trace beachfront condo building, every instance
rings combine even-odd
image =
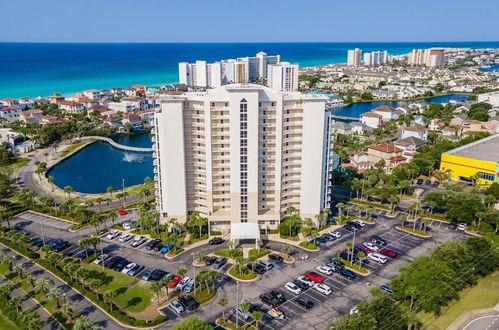
[[[299,70],[298,65],[286,62],[282,62],[278,64],[269,65],[268,70],[267,85],[275,91],[298,91],[298,82]]]
[[[329,134],[330,116],[325,107],[327,97],[320,95],[303,94],[299,92],[279,92],[263,85],[243,83],[227,85],[201,92],[188,92],[181,95],[166,97],[160,101],[161,108],[155,113],[153,135],[154,178],[156,186],[157,206],[162,222],[175,217],[179,222],[185,222],[193,211],[208,219],[212,230],[228,230],[233,223],[257,223],[261,229],[276,228],[288,208],[295,207],[303,218],[315,218],[324,208],[329,206],[328,191],[330,168],[334,162],[330,158],[330,141]]]
[[[210,87],[215,88],[224,85],[234,83],[255,82],[263,79],[267,79],[269,65],[276,65],[280,63],[280,55],[270,56],[263,52],[260,52],[253,57],[243,57],[235,59],[231,59],[223,60],[212,63],[208,63],[205,61],[199,60],[193,63],[179,62],[179,82],[192,87]]]
[[[348,50],[347,57],[347,65],[350,66],[357,67],[361,65],[362,55],[362,50],[358,49],[360,48],[356,48],[352,50]]]
[[[443,67],[445,63],[445,50],[438,48],[432,48],[430,49],[414,49],[408,56],[408,64],[412,66],[418,66],[439,67]]]
[[[388,53],[385,49],[385,51],[376,51],[364,53],[364,65],[367,66],[375,66],[382,65],[388,63],[390,58]]]

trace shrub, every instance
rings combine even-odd
[[[222,232],[220,231],[211,231],[210,234],[212,236],[221,236],[222,234]]]
[[[317,248],[317,246],[312,243],[308,242],[302,242],[298,244],[300,245],[298,246],[300,246],[306,249],[312,250],[316,250]]]

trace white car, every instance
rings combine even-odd
[[[332,292],[332,288],[327,285],[319,283],[318,283],[314,285],[314,289],[321,293],[328,295],[330,295]]]
[[[363,221],[359,219],[354,219],[356,220],[351,221],[358,224],[362,227],[366,226],[366,223]]]
[[[287,282],[285,285],[285,289],[290,292],[296,295],[300,294],[302,292],[300,288],[298,286],[291,282]]]
[[[333,273],[333,269],[331,267],[324,265],[316,267],[316,270],[321,273],[325,275],[332,275]]]
[[[248,312],[244,312],[240,307],[236,307],[235,306],[234,311],[237,315],[241,317],[246,321],[250,318],[251,314]]]
[[[124,222],[122,225],[123,229],[126,230],[131,230],[132,228],[132,224],[129,222]]]
[[[169,307],[178,314],[184,313],[185,309],[182,304],[178,301],[177,300],[173,300],[169,302]]]
[[[121,236],[119,239],[119,241],[123,243],[128,241],[134,238],[136,236],[132,234],[126,234],[128,235]]]
[[[182,291],[185,286],[191,281],[191,278],[186,276],[187,277],[185,277],[177,284],[176,289]]]
[[[354,308],[351,308],[349,314],[358,314],[359,312],[357,308],[356,307],[352,307]]]
[[[375,252],[379,251],[379,247],[374,244],[370,242],[364,242],[362,245],[367,248]]]
[[[370,259],[377,262],[382,264],[386,263],[388,259],[387,258],[386,256],[376,253],[370,253],[366,256]]]
[[[341,233],[337,231],[330,231],[329,234],[336,238],[340,238],[341,237]]]
[[[193,291],[194,289],[195,282],[194,279],[190,279],[190,281],[186,283],[183,287],[181,291],[189,293]]]
[[[114,231],[109,232],[106,237],[108,239],[113,239],[121,235],[121,232],[117,230],[112,230]]]
[[[467,224],[463,223],[461,223],[457,228],[457,230],[464,231],[466,230],[467,226]]]
[[[314,281],[305,276],[302,276],[298,277],[298,279],[300,282],[307,284],[310,287],[314,285],[315,283]]]
[[[103,261],[109,258],[110,256],[107,254],[101,254],[103,255],[99,255],[93,262],[93,264],[99,264]]]
[[[129,263],[129,265],[128,263],[122,271],[121,270],[122,274],[127,274],[132,268],[136,266],[136,264],[134,263]]]

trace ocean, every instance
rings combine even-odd
[[[346,62],[347,50],[358,47],[366,51],[385,50],[394,55],[406,54],[414,48],[445,47],[493,48],[499,48],[499,42],[488,42],[376,43],[0,43],[0,97],[46,96],[56,92],[66,95],[92,88],[99,89],[115,87],[123,87],[133,84],[157,85],[165,83],[174,83],[178,81],[178,62],[185,61],[190,62],[198,59],[209,61],[248,56],[253,56],[260,51],[264,51],[270,55],[277,54],[281,55],[281,60],[299,64],[301,67],[332,63]]]

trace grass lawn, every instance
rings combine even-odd
[[[345,265],[345,266],[362,274],[368,274],[368,270],[367,269],[356,264],[352,264],[352,263],[344,259],[341,259],[341,260]]]
[[[6,317],[1,313],[0,314],[0,330],[20,330],[20,328],[18,327],[13,323]]]
[[[270,250],[266,249],[260,249],[260,251],[257,250],[259,249],[251,249],[248,254],[251,258],[251,256],[255,256],[257,259],[262,257],[270,253]]]
[[[188,295],[192,296],[199,304],[202,304],[208,301],[213,298],[216,294],[217,290],[210,287],[209,293],[207,289],[204,285],[200,285],[195,289],[196,290]]]
[[[230,257],[229,253],[230,249],[225,249],[223,250],[216,251],[215,250],[214,255],[219,256],[230,258]]]
[[[236,269],[236,266],[232,266],[228,271],[228,275],[229,274],[234,277],[243,280],[251,280],[256,278],[257,276],[254,272],[248,269],[244,266],[243,267],[244,270],[241,275]]]
[[[460,294],[460,299],[449,306],[442,309],[442,313],[439,317],[435,317],[433,314],[421,312],[417,313],[418,319],[423,323],[425,328],[434,330],[441,329],[445,329],[463,312],[477,309],[490,308],[499,303],[499,271],[494,274],[486,277],[479,280],[476,286],[463,290]]]
[[[61,158],[66,157],[66,156],[82,146],[87,143],[76,143],[66,148],[65,151],[59,153],[59,155]]]
[[[311,243],[307,242],[302,242],[298,244],[300,245],[298,246],[300,246],[306,249],[312,250],[316,250],[318,249],[317,246]]]
[[[121,308],[125,308],[132,313],[139,313],[149,306],[151,302],[152,293],[149,288],[149,284],[143,281],[139,281],[132,285],[136,278],[107,269],[103,269],[101,266],[90,264],[86,268],[96,271],[90,276],[97,278],[105,278],[105,283],[98,289],[103,293],[110,291],[118,291],[119,293],[114,300],[117,305]]]
[[[422,236],[429,237],[431,237],[431,234],[427,232],[420,230],[413,230],[415,229],[399,226],[395,227],[400,230],[415,234]]]

